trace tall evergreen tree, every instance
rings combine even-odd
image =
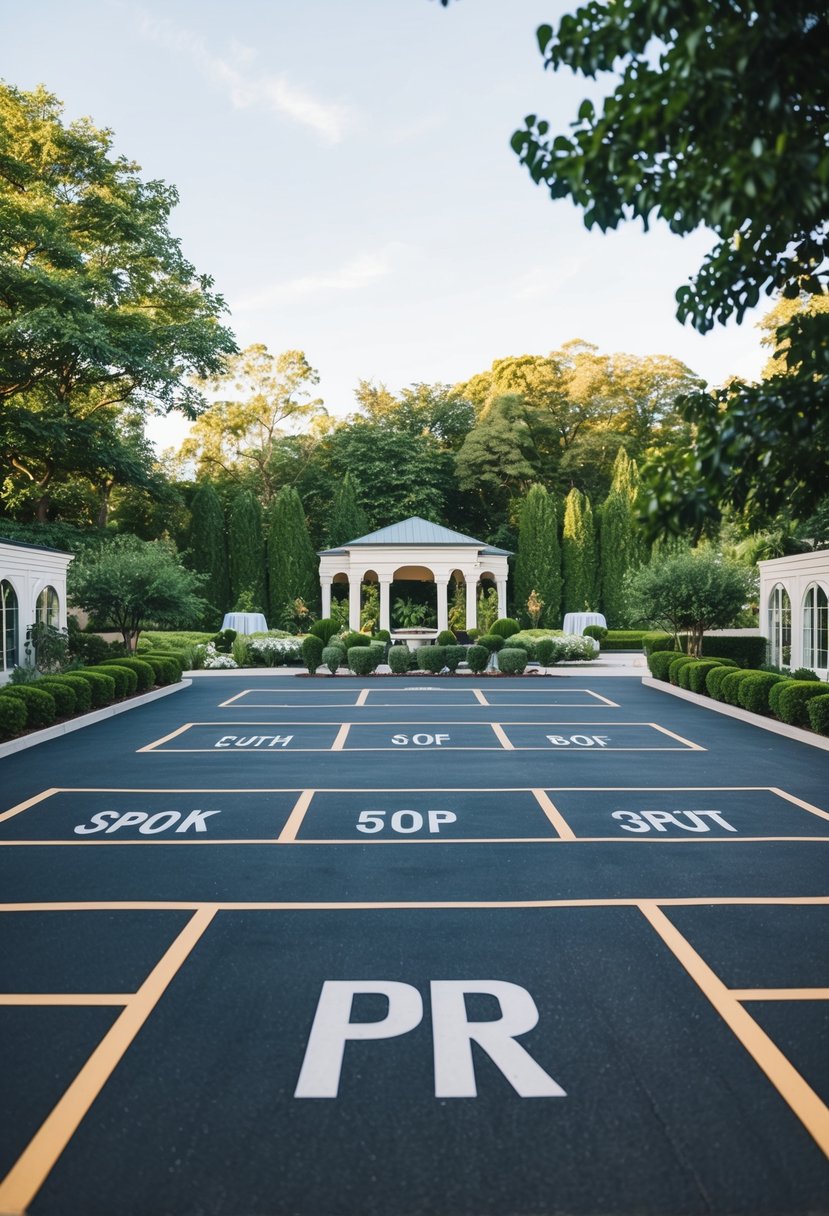
[[[638,471],[635,461],[631,461],[624,449],[620,448],[614,465],[611,489],[601,509],[600,536],[601,609],[611,627],[620,627],[627,623],[627,605],[624,587],[628,572],[640,566],[645,558],[642,531],[636,519],[635,504],[638,488]]]
[[[327,545],[332,548],[365,535],[369,530],[369,522],[367,516],[358,503],[353,482],[349,473],[346,473],[333,498],[328,524]]]
[[[563,594],[563,613],[597,610],[597,556],[593,515],[589,499],[574,487],[567,496],[565,503],[562,546]]]
[[[207,628],[218,628],[222,616],[230,606],[230,581],[225,517],[220,498],[211,482],[204,482],[194,494],[191,505],[191,521],[188,537],[188,546],[190,554],[190,565],[194,570],[207,576],[204,594],[210,606],[202,622]]]
[[[562,585],[561,574],[561,557],[555,504],[544,486],[535,483],[528,492],[521,511],[514,577],[515,614],[524,622],[530,621],[526,603],[534,590],[544,605],[537,622],[541,627],[559,627]]]
[[[319,597],[318,559],[311,543],[302,503],[294,486],[285,486],[278,494],[271,513],[268,538],[270,621],[276,623],[285,616],[286,608],[299,598],[313,611],[317,606]]]
[[[234,496],[231,506],[229,529],[229,544],[231,587],[231,596],[234,603],[238,602],[240,596],[250,596],[255,610],[265,611],[265,557],[262,530],[261,510],[255,496],[249,490],[239,490]]]

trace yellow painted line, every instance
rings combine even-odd
[[[651,722],[642,725],[648,725],[659,731],[669,737],[678,741],[690,749],[696,751],[706,751],[707,749],[700,745],[694,743],[658,724]]]
[[[764,1073],[825,1154],[829,1157],[829,1110],[777,1046],[753,1019],[715,973],[676,928],[655,903],[648,901],[641,904],[641,911],[665,944],[699,987],[723,1020]]]
[[[219,704],[218,708],[223,708],[231,706],[242,698],[257,690],[251,689],[245,689]]]
[[[620,708],[619,704],[614,702],[600,694],[599,694],[592,690],[584,690],[608,707]]]
[[[154,741],[142,748],[137,749],[137,754],[150,752],[185,732],[196,724],[194,723],[185,723],[174,731],[163,737]]]
[[[135,994],[92,994],[16,993],[12,994],[0,993],[0,1006],[124,1006],[134,999]]]
[[[359,694],[355,703],[356,706],[364,706],[368,698],[370,690],[368,689],[362,689]]]
[[[543,789],[532,789],[532,793],[543,812],[561,839],[566,840],[576,840],[575,835],[571,828],[547,794]]]
[[[0,815],[0,822],[8,820],[59,792],[59,787],[51,787],[32,797],[27,800],[16,805]]]
[[[349,723],[343,723],[340,727],[333,743],[330,748],[331,751],[343,751],[346,740],[348,736],[351,724]]]
[[[278,838],[278,843],[290,843],[294,841],[313,797],[314,791],[306,788],[300,795]]]
[[[790,1001],[813,1000],[829,1000],[829,988],[822,988],[765,989],[730,989],[731,996],[738,1001]]]
[[[215,916],[216,906],[202,906],[192,917],[109,1030],[0,1184],[0,1211],[11,1213],[25,1212],[88,1111],[170,983]]]
[[[513,744],[500,724],[496,723],[490,723],[491,728],[503,749],[511,751],[515,749]]]
[[[777,787],[769,787],[771,792],[804,810],[812,814],[829,821],[829,813]]]
[[[560,843],[562,839],[577,844],[608,843],[627,845],[712,844],[777,843],[808,843],[829,844],[829,836],[681,836],[586,836],[538,837],[531,836],[479,838],[461,837],[444,838],[432,837],[421,839],[413,837],[384,840],[368,837],[357,840],[335,838],[295,840],[284,840],[281,835],[276,838],[236,838],[188,839],[160,838],[152,840],[141,839],[83,840],[0,840],[0,848],[27,847],[79,847],[84,848],[105,847],[147,847],[266,846],[294,842],[297,846],[319,844],[364,844],[368,843],[401,845],[411,843],[519,843],[523,841],[550,844]]]
[[[475,688],[471,690],[478,703],[483,706],[489,706],[490,703],[485,696],[482,690],[478,688]]]

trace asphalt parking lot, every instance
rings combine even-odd
[[[787,1214],[829,1212],[829,790],[827,754],[624,680],[596,677],[517,680],[200,678],[186,691],[0,762],[0,1076],[0,1213],[201,1216],[375,1216]]]

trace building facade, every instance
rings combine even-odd
[[[27,630],[36,622],[43,622],[58,628],[65,628],[67,623],[66,571],[74,555],[61,551],[0,539],[0,684],[7,682],[13,667],[25,663]]]
[[[829,678],[829,550],[819,550],[760,562],[760,626],[769,639],[768,658],[770,663],[794,669],[801,667],[809,668],[825,679]]]

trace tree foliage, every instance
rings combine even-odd
[[[723,559],[712,550],[698,550],[654,556],[650,563],[635,572],[630,579],[631,610],[638,618],[654,626],[668,627],[675,635],[684,630],[689,634],[688,653],[698,656],[701,652],[702,639],[706,629],[726,628],[733,623],[743,606],[748,590],[748,573],[746,569]]]
[[[234,604],[243,596],[250,596],[256,611],[265,611],[265,553],[262,528],[262,514],[258,501],[251,491],[240,489],[234,495],[231,502],[228,532],[228,540],[230,561],[231,598]]]
[[[205,586],[210,605],[204,621],[210,628],[218,628],[223,614],[230,607],[230,585],[226,529],[224,513],[220,499],[212,483],[208,481],[200,485],[191,501],[191,522],[188,539],[189,561],[192,568],[205,576]]]
[[[562,586],[561,567],[561,553],[558,534],[558,524],[554,501],[543,486],[535,484],[531,487],[522,506],[514,573],[514,601],[516,614],[526,623],[554,628],[559,628]],[[534,591],[542,606],[533,622],[528,602]]]
[[[636,464],[629,459],[624,449],[620,449],[614,465],[611,489],[601,508],[599,519],[600,576],[601,582],[601,609],[611,628],[618,628],[628,623],[626,581],[628,574],[642,564],[645,556],[642,531],[637,519],[636,504],[638,489],[638,476]]]
[[[311,544],[303,509],[298,493],[293,487],[283,487],[272,508],[268,531],[269,600],[269,618],[272,624],[282,620],[287,607],[300,598],[310,609],[318,599],[318,560]]]
[[[368,532],[369,526],[367,516],[358,503],[351,474],[347,472],[335,493],[328,523],[327,546],[333,548],[364,535]]]
[[[595,611],[598,603],[598,568],[594,520],[590,500],[574,487],[567,496],[565,503],[562,543],[563,613]]]

